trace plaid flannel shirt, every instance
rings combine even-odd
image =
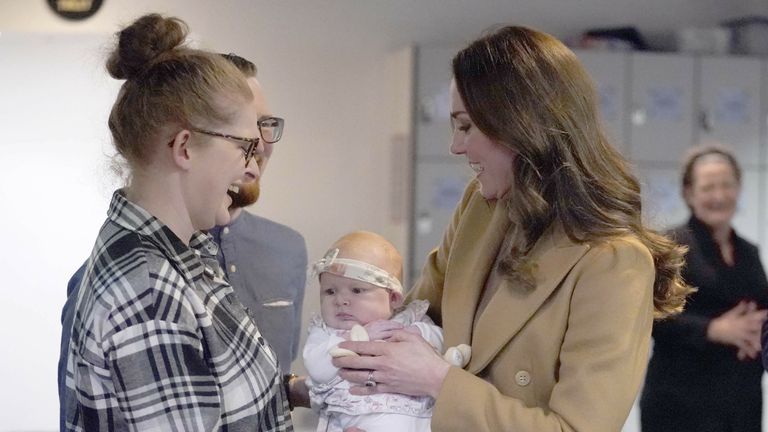
[[[72,332],[66,378],[66,430],[207,431],[293,431],[276,357],[235,295],[216,260],[217,246],[205,233],[195,233],[188,247],[167,227],[144,210],[126,199],[122,191],[116,191],[112,199],[107,220],[100,230],[80,290]]]

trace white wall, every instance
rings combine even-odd
[[[0,2],[0,41],[7,44],[0,51],[0,119],[0,195],[5,210],[0,218],[4,242],[0,263],[6,281],[0,295],[5,312],[0,315],[3,366],[0,370],[0,430],[54,430],[57,424],[56,373],[60,327],[58,321],[68,278],[89,253],[96,232],[103,220],[113,181],[104,179],[110,144],[104,122],[116,89],[101,68],[102,56],[116,27],[153,8],[154,2],[108,2],[94,19],[78,26],[53,20],[44,2]],[[409,50],[369,50],[364,46],[333,44],[303,27],[314,25],[310,15],[298,29],[285,24],[291,14],[277,12],[268,17],[250,1],[233,2],[222,14],[211,18],[207,2],[167,2],[161,10],[185,18],[202,46],[226,52],[232,51],[254,60],[273,110],[288,119],[286,133],[276,148],[265,179],[262,201],[252,210],[296,228],[305,235],[312,260],[343,232],[363,228],[387,234],[404,252],[406,248],[406,218],[391,214],[392,158],[407,159],[407,147],[395,156],[389,147],[393,137],[407,135],[410,64]],[[317,293],[307,293],[306,312],[317,309]],[[50,47],[40,40],[51,39]]]
[[[635,22],[655,37],[677,24],[705,25],[747,11],[756,13],[765,0],[722,2],[715,0],[584,0],[579,2],[486,0],[157,0],[105,1],[101,11],[89,20],[77,23],[56,19],[44,1],[0,0],[0,35],[44,34],[54,38],[73,37],[87,51],[72,55],[70,64],[61,56],[69,51],[27,50],[0,58],[0,70],[25,64],[30,68],[18,84],[0,83],[0,100],[6,101],[6,112],[0,108],[0,198],[3,205],[3,251],[0,257],[5,282],[0,294],[5,313],[0,314],[2,367],[0,371],[0,430],[53,430],[57,423],[55,376],[59,331],[58,319],[68,277],[87,254],[96,231],[103,218],[112,182],[101,178],[105,172],[103,152],[110,149],[104,123],[112,83],[98,70],[99,57],[115,29],[149,10],[175,15],[185,19],[204,48],[236,52],[255,61],[273,110],[287,118],[287,132],[277,147],[265,178],[263,198],[253,210],[296,228],[306,236],[310,258],[317,258],[334,238],[350,229],[367,228],[388,235],[404,253],[407,245],[407,187],[407,170],[399,170],[407,156],[400,138],[409,136],[411,56],[407,46],[415,43],[460,42],[474,37],[490,24],[512,22],[535,26],[566,38],[585,28]],[[72,78],[83,74],[94,83],[93,91],[73,97],[62,96]],[[305,314],[317,308],[317,293],[306,293]],[[33,138],[6,134],[11,131],[34,130]],[[54,192],[40,195],[35,186],[45,182]],[[89,85],[80,81],[69,90]],[[16,95],[12,106],[8,102],[10,93]],[[29,88],[29,97],[19,93]]]

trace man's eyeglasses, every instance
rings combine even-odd
[[[284,126],[284,119],[279,117],[264,117],[257,122],[261,136],[261,137],[265,142],[271,144],[279,141],[282,135]]]
[[[255,154],[259,144],[260,138],[247,138],[230,135],[212,131],[196,128],[192,128],[190,128],[191,131],[211,136],[220,137],[237,141],[248,143],[247,147],[241,147],[241,149],[244,153],[246,168]]]
[[[278,141],[282,135],[284,123],[284,119],[277,117],[266,117],[259,120],[257,123],[261,137],[265,143],[273,144]],[[190,130],[207,135],[243,142],[249,145],[245,148],[241,147],[244,153],[246,161],[245,167],[249,166],[250,161],[255,155],[259,144],[260,138],[245,138],[203,129],[191,127]]]

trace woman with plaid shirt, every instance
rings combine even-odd
[[[220,55],[184,47],[187,29],[183,21],[154,14],[142,17],[118,33],[117,45],[106,65],[113,78],[125,80],[110,115],[109,124],[115,146],[131,167],[131,185],[114,193],[107,217],[88,261],[78,297],[67,365],[65,406],[67,430],[78,430],[289,431],[293,429],[276,357],[236,297],[216,259],[217,245],[203,230],[229,223],[230,191],[260,175],[258,165],[251,160],[263,151],[262,126],[254,97],[241,72]]]

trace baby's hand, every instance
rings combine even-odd
[[[365,328],[356,323],[349,331],[342,332],[340,336],[347,340],[356,341],[369,341],[370,338]],[[329,349],[328,353],[333,357],[358,356],[358,354],[352,351],[335,346]]]
[[[451,364],[460,368],[464,368],[468,364],[471,357],[471,347],[466,344],[460,344],[454,347],[449,347],[444,354],[443,358]]]
[[[390,320],[378,320],[369,323],[364,326],[371,340],[388,340],[392,335],[393,331],[404,328],[402,324],[398,322]]]
[[[350,330],[341,330],[337,332],[337,336],[349,341],[369,341],[370,339],[368,334],[365,328],[359,324],[354,324]]]

